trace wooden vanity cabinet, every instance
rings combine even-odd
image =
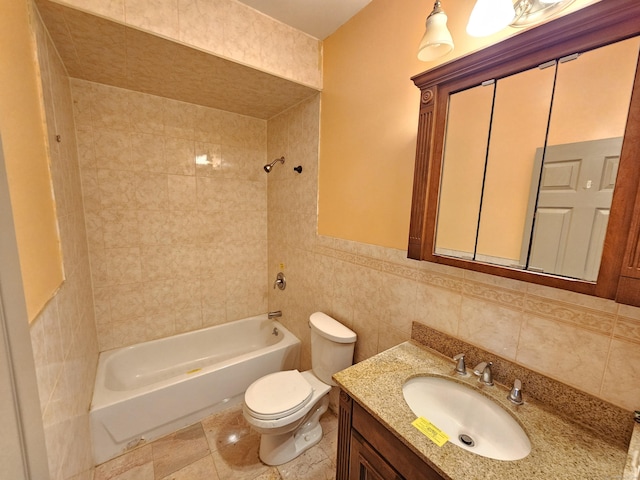
[[[340,397],[336,480],[343,480],[446,480],[419,457],[345,392],[341,390]]]

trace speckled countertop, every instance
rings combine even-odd
[[[474,375],[463,377],[453,374],[453,361],[413,341],[409,341],[381,353],[336,374],[334,378],[343,389],[411,449],[442,475],[453,480],[522,478],[546,480],[574,479],[615,480],[634,478],[626,474],[627,451],[614,443],[556,414],[547,406],[526,396],[526,385],[523,386],[524,404],[518,407],[506,399],[509,390],[497,384],[493,387],[481,386]],[[422,375],[442,375],[467,383],[492,398],[515,417],[523,427],[531,442],[531,453],[523,459],[515,461],[499,461],[473,454],[449,442],[440,448],[410,424],[416,418],[402,397],[402,385],[409,378]],[[640,443],[640,429],[636,428],[631,443]]]
[[[640,456],[640,424],[636,423],[634,426],[632,437],[629,446],[624,473],[623,480],[637,480],[640,475],[640,468],[637,464],[640,460],[638,457]],[[636,457],[634,462],[634,456]]]

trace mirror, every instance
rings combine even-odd
[[[436,231],[435,253],[470,260],[591,281],[597,279],[638,56],[640,37],[635,37],[586,52],[548,61],[539,66],[451,94],[448,107]]]
[[[640,13],[640,2],[620,0],[598,3],[413,77],[413,81],[422,90],[408,254],[410,258],[430,261],[614,299],[622,278],[639,278],[639,289],[624,286],[626,296],[640,298],[640,279],[631,254],[624,253],[635,241],[629,231],[640,226],[640,203],[637,214],[633,211],[640,178],[636,162],[640,151],[640,95],[632,95],[640,80],[637,71],[640,25],[633,21]]]

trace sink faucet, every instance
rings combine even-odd
[[[494,386],[493,380],[492,369],[491,371],[492,362],[482,362],[474,367],[474,374],[480,377],[479,382],[485,385],[490,386]]]
[[[522,393],[522,384],[519,379],[515,379],[514,382],[513,387],[510,393],[507,398],[512,402],[517,405],[523,404]]]
[[[464,353],[461,353],[454,356],[453,359],[456,363],[455,372],[460,375],[467,376],[465,361],[464,359],[465,355]]]

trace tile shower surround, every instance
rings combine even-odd
[[[262,168],[265,163],[266,121],[99,84],[73,79],[72,88],[78,139],[79,156],[100,350],[104,350],[158,338],[250,316],[267,310],[267,259],[266,176]],[[195,158],[207,163],[196,164]]]

